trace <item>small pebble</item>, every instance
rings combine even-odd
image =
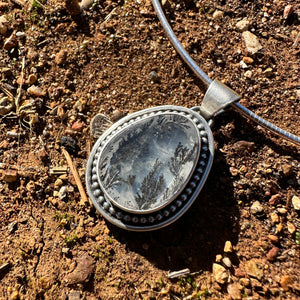
[[[56,188],[57,190],[57,188],[62,186],[63,184],[63,183],[62,179],[58,178],[55,182],[54,184],[54,188]]]
[[[285,215],[287,213],[287,209],[285,208],[280,207],[280,208],[277,209],[277,210],[281,215]]]
[[[236,268],[238,269],[235,269],[235,271],[234,275],[239,278],[245,277],[246,276],[245,272],[243,272],[240,268]]]
[[[293,169],[291,165],[289,164],[285,164],[281,166],[281,168],[283,175],[288,176],[292,175],[293,171]]]
[[[296,228],[294,224],[290,222],[287,222],[287,228],[289,232],[289,233],[294,234],[296,232]]]
[[[76,267],[72,272],[67,274],[64,279],[65,282],[69,285],[71,285],[79,283],[83,283],[87,281],[93,272],[94,270],[94,266],[95,262],[93,258],[87,254],[81,254],[77,259],[77,263]]]
[[[238,281],[240,281],[241,285],[246,287],[250,287],[250,285],[251,283],[249,278],[242,278]]]
[[[281,195],[279,194],[275,194],[274,196],[273,194],[269,200],[269,204],[272,205],[276,206],[278,203],[279,205],[279,203],[281,199]]]
[[[246,19],[248,18],[244,18],[244,19],[236,23],[236,27],[238,31],[243,32],[248,30],[250,24],[248,20]]]
[[[153,71],[151,73],[150,71],[149,77],[151,81],[155,83],[159,83],[160,81],[160,79],[157,73],[158,72]]]
[[[169,9],[171,6],[170,2],[168,1],[170,0],[162,0],[161,3],[164,8]]]
[[[272,262],[273,261],[275,260],[278,255],[278,254],[280,250],[278,247],[273,247],[267,254],[267,260]]]
[[[8,30],[8,25],[6,24],[8,24],[6,16],[2,15],[4,16],[0,16],[0,34],[5,36]]]
[[[268,235],[268,237],[271,242],[271,243],[276,244],[280,243],[279,242],[279,238],[275,235],[270,235],[272,234]]]
[[[41,88],[34,85],[33,85],[27,89],[27,91],[30,95],[34,96],[39,97],[43,96],[44,94],[43,90]]]
[[[17,32],[16,33],[16,37],[20,38],[25,37],[26,33],[25,35],[25,32],[21,32],[19,31]]]
[[[64,49],[60,50],[56,55],[55,58],[55,62],[59,65],[61,66],[62,65],[66,62],[68,52]]]
[[[251,70],[247,70],[244,74],[245,77],[251,79],[253,75],[253,72]]]
[[[248,170],[246,166],[245,165],[241,166],[241,168],[239,169],[239,173],[241,174],[245,174]]]
[[[232,266],[231,260],[227,257],[225,257],[222,259],[222,263],[228,268],[231,268]]]
[[[279,221],[279,217],[276,212],[272,212],[270,215],[271,220],[273,224],[278,223],[279,223],[280,219]]]
[[[263,207],[259,201],[255,201],[250,208],[250,212],[255,215],[259,215],[263,213],[264,212],[264,208]]]
[[[285,19],[285,20],[289,18],[293,12],[294,10],[293,6],[289,4],[290,5],[286,5],[283,12],[283,19]]]
[[[81,295],[80,291],[72,291],[68,293],[68,300],[79,300],[81,299]]]
[[[78,132],[82,130],[84,126],[84,123],[79,121],[77,121],[73,123],[71,128],[73,128],[71,129]]]
[[[221,20],[223,18],[224,14],[224,12],[220,10],[216,10],[213,14],[212,16],[214,20]]]
[[[263,276],[263,271],[260,269],[258,267],[256,263],[255,259],[250,259],[252,260],[246,261],[245,266],[246,271],[248,275],[257,278],[259,280],[261,280]]]
[[[59,191],[57,196],[58,196],[60,200],[62,200],[66,198],[67,196],[68,190],[67,186],[62,186]]]
[[[239,172],[236,168],[232,167],[231,166],[229,170],[232,176],[236,176],[240,173]]]
[[[28,82],[30,85],[34,84],[37,80],[37,76],[34,74],[30,74],[28,78]]]
[[[263,74],[267,77],[271,77],[273,73],[273,69],[269,67],[268,69],[267,67],[267,69],[263,71]]]
[[[123,116],[123,112],[118,109],[114,110],[112,114],[112,118],[113,122],[115,122],[122,118]]]
[[[242,69],[248,69],[248,65],[242,60],[240,62],[240,67],[241,65]]]
[[[79,149],[77,142],[74,138],[67,136],[63,136],[60,141],[61,145],[61,146],[65,147],[68,152],[72,154],[76,154],[77,153]]]
[[[9,234],[12,234],[17,228],[17,223],[19,222],[16,221],[11,222],[8,226],[8,230]]]
[[[230,253],[234,250],[233,249],[232,245],[230,241],[226,241],[225,243],[224,250],[225,253]]]
[[[64,119],[66,115],[63,107],[62,106],[58,106],[57,108],[57,112],[56,112],[58,117],[61,117],[59,118]]]
[[[283,224],[282,223],[278,223],[280,224],[277,224],[276,229],[276,233],[280,233],[281,232],[283,228]]]
[[[1,67],[1,72],[4,76],[8,77],[12,76],[12,69],[7,67],[3,67],[2,69]]]
[[[292,199],[292,203],[295,210],[300,210],[300,198],[296,196],[293,196]]]
[[[241,291],[242,287],[238,284],[236,283],[232,283],[227,286],[227,291],[232,300],[238,300],[242,299]]]
[[[17,180],[17,176],[18,176],[17,170],[9,169],[7,170],[5,170],[3,174],[2,178],[5,182],[10,183],[15,182]]]
[[[252,54],[254,54],[258,52],[258,51],[262,49],[262,47],[260,43],[259,42],[258,38],[254,34],[249,31],[244,31],[242,34],[244,41],[246,47],[248,52]]]
[[[213,276],[216,282],[223,284],[227,282],[228,276],[226,269],[222,266],[218,264],[214,263],[213,266]]]
[[[23,78],[23,82],[21,77],[19,77],[16,79],[16,83],[19,85],[22,83],[23,86],[26,82],[27,81]]]
[[[284,291],[288,291],[290,286],[293,284],[293,279],[292,277],[288,275],[283,275],[285,276],[282,276],[280,280],[280,284]]]
[[[221,254],[217,254],[216,257],[216,262],[221,262],[222,260],[222,255]]]
[[[246,57],[248,56],[244,57],[243,58],[243,62],[247,64],[253,64],[254,60],[250,57]]]
[[[75,109],[80,112],[82,112],[84,110],[86,102],[85,104],[85,101],[82,99],[79,100],[78,99],[74,105],[74,109]]]
[[[4,43],[3,47],[5,50],[9,50],[17,46],[18,44],[17,38],[16,38],[15,34],[12,34]]]

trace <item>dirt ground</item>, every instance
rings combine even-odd
[[[213,128],[216,149],[214,163],[206,185],[190,210],[179,220],[164,229],[143,233],[128,232],[117,228],[104,220],[90,204],[81,205],[81,197],[61,147],[67,147],[84,185],[87,158],[95,141],[90,132],[90,120],[98,113],[105,113],[113,122],[127,114],[146,108],[166,104],[188,107],[200,105],[204,94],[203,86],[178,56],[166,36],[149,0],[95,0],[90,8],[77,17],[71,17],[63,2],[52,0],[1,0],[0,5],[0,179],[0,299],[243,299],[300,299],[300,164],[299,147],[270,134],[230,109],[216,118]],[[164,5],[167,16],[177,36],[194,59],[212,79],[217,78],[242,95],[242,104],[267,120],[299,136],[300,132],[299,30],[300,6],[298,1],[278,0],[251,1],[237,0],[166,0]],[[259,49],[252,52],[247,49],[243,33],[247,28],[259,42]],[[189,272],[184,276],[171,279],[168,273],[189,268]],[[241,29],[241,20],[247,21]]]

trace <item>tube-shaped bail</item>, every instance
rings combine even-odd
[[[206,92],[201,106],[200,107],[200,114],[207,120],[211,119],[216,113],[228,106],[233,102],[237,101],[242,97],[228,87],[226,85],[215,79],[209,86]]]

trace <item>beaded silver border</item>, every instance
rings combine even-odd
[[[200,192],[207,178],[213,161],[214,151],[213,137],[209,126],[204,118],[194,111],[183,107],[173,106],[161,106],[143,110],[128,116],[122,119],[109,128],[96,142],[92,150],[87,164],[86,175],[86,182],[88,193],[97,211],[106,219],[110,222],[121,228],[134,231],[146,231],[158,229],[168,225],[178,219],[181,215],[185,213],[195,200]],[[133,123],[143,118],[152,116],[165,113],[177,113],[190,119],[197,126],[200,136],[200,152],[198,162],[193,174],[183,190],[177,198],[163,208],[155,212],[140,214],[130,213],[121,209],[113,204],[104,194],[100,187],[97,174],[97,163],[101,150],[110,139],[110,137],[129,124]]]

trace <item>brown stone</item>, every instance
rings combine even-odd
[[[275,235],[270,235],[272,234],[268,235],[268,237],[271,242],[271,243],[276,244],[280,243],[279,242],[279,238]]]
[[[68,285],[79,283],[82,283],[88,280],[94,270],[94,259],[90,256],[85,253],[77,259],[77,265],[73,272],[72,272],[65,277],[65,280]]]
[[[268,252],[267,257],[267,259],[270,261],[274,261],[278,255],[278,254],[280,250],[278,247],[274,247]]]
[[[281,199],[281,195],[279,194],[275,194],[277,195],[272,195],[270,199],[269,198],[269,203],[270,205],[274,205],[274,206],[278,204],[279,203]]]
[[[17,180],[17,174],[18,176],[17,170],[11,169],[7,169],[9,170],[5,170],[3,174],[3,180],[8,183],[9,183],[13,182]]]
[[[242,268],[239,268],[235,269],[235,274],[233,274],[237,277],[241,278],[246,276],[245,272],[240,269]]]
[[[5,50],[9,50],[17,46],[18,45],[18,41],[15,35],[13,33],[4,43],[3,49],[4,48]]]
[[[66,62],[67,56],[67,51],[64,49],[61,50],[56,54],[55,61],[58,65],[62,65]]]
[[[242,299],[241,291],[241,287],[240,285],[236,283],[232,283],[227,286],[227,291],[232,300],[238,300]]]
[[[243,57],[243,62],[247,64],[253,64],[254,60],[250,57]]]
[[[78,132],[81,131],[84,126],[84,123],[82,122],[77,121],[75,122],[74,122],[71,128],[73,128],[71,129]]]
[[[226,282],[228,278],[228,275],[226,269],[222,266],[218,264],[214,263],[213,266],[213,274],[215,281],[221,284],[227,283]]]
[[[263,276],[263,271],[260,269],[259,269],[255,260],[256,259],[252,259],[248,261],[245,264],[246,271],[248,275],[256,278],[260,280]]]
[[[233,251],[232,243],[230,241],[226,241],[225,243],[224,250],[225,253],[229,253]]]
[[[283,164],[281,168],[283,173],[285,176],[289,176],[292,175],[293,171],[293,169],[291,165],[289,164]]]
[[[293,282],[293,278],[292,277],[288,275],[283,275],[285,276],[282,276],[280,280],[280,284],[284,291],[288,291],[290,286],[291,286]]]

